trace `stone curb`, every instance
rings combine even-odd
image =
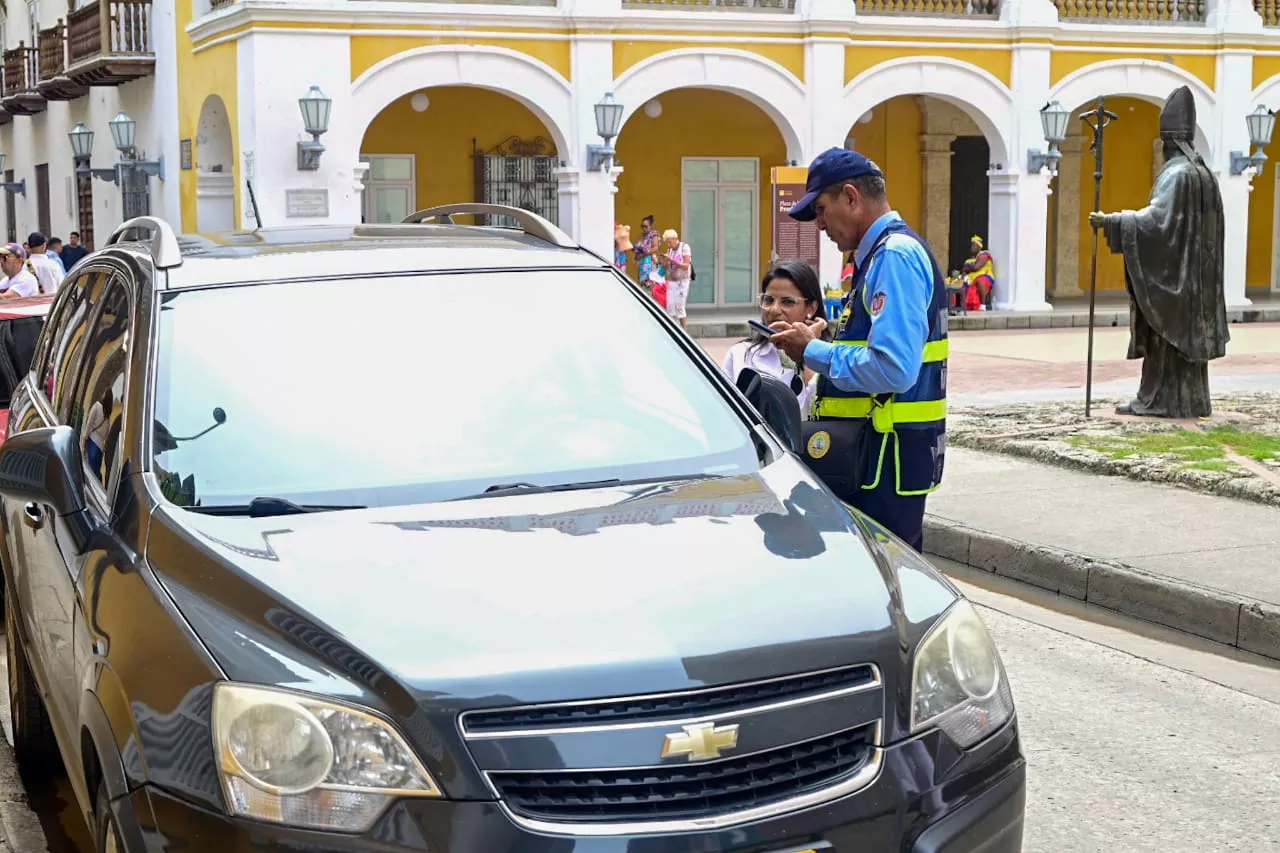
[[[1248,501],[1270,506],[1280,506],[1280,489],[1258,477],[1237,477],[1196,470],[1166,469],[1154,470],[1149,466],[1129,461],[1112,459],[1102,454],[1095,459],[1084,456],[1068,456],[1043,442],[983,438],[977,434],[959,434],[952,430],[947,439],[952,446],[1022,458],[1057,467],[1104,476],[1116,476],[1136,481],[1175,486],[1207,495]]]
[[[1065,310],[1054,312],[979,312],[950,316],[949,331],[978,331],[999,329],[1088,327],[1088,315],[1086,311]],[[745,321],[703,321],[690,319],[687,333],[694,338],[742,338],[751,335],[751,330]],[[1280,322],[1280,305],[1239,309],[1228,309],[1228,323]],[[1127,327],[1129,322],[1128,309],[1095,311],[1094,328]]]
[[[1050,547],[1023,542],[933,516],[926,516],[924,532],[925,552],[1003,577],[1269,658],[1280,660],[1280,606],[1172,579],[1120,563]]]

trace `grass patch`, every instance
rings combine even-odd
[[[1151,454],[1167,454],[1175,456],[1182,462],[1203,470],[1227,470],[1225,456],[1228,448],[1241,455],[1259,461],[1280,458],[1280,436],[1248,431],[1232,426],[1220,426],[1205,431],[1181,429],[1169,432],[1147,433],[1110,437],[1079,436],[1068,439],[1069,444],[1107,454],[1114,459]]]
[[[1233,470],[1234,464],[1226,460],[1206,460],[1208,461],[1197,462],[1189,464],[1185,467],[1191,469],[1225,473]]]

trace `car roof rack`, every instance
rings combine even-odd
[[[142,216],[133,218],[124,222],[114,230],[106,242],[107,247],[123,242],[141,242],[147,244],[155,266],[159,269],[169,269],[182,265],[182,255],[176,234],[171,226],[162,219],[150,216]]]
[[[504,216],[514,219],[522,232],[563,248],[580,248],[576,241],[550,221],[528,210],[509,206],[479,203],[455,203],[418,210],[402,220],[402,224],[419,224],[428,219],[441,219],[447,224],[453,224],[453,215],[462,214]]]

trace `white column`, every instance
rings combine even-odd
[[[1045,298],[1046,241],[1050,176],[1045,168],[1035,173],[1028,173],[1028,150],[1048,150],[1038,112],[1047,101],[1050,84],[1050,49],[1036,42],[1014,48],[1012,60],[1013,126],[1009,131],[1010,149],[1004,171],[990,173],[990,247],[997,265],[996,286],[992,304],[997,310],[1042,311],[1052,308]],[[1001,17],[1024,28],[1021,33],[1024,38],[1036,34],[1038,28],[1056,24],[1057,10],[1046,0],[1019,0],[1004,3]]]
[[[1253,176],[1253,168],[1236,177],[1230,174],[1230,151],[1251,152],[1245,116],[1255,105],[1249,102],[1252,87],[1253,63],[1251,51],[1223,47],[1217,56],[1217,82],[1216,133],[1211,129],[1210,143],[1213,148],[1209,164],[1216,171],[1221,188],[1226,226],[1223,246],[1225,303],[1229,307],[1243,307],[1252,304],[1246,295],[1249,205]],[[1268,240],[1270,235],[1262,234],[1257,239]]]
[[[843,146],[856,117],[845,116],[838,107],[843,94],[845,75],[845,44],[834,39],[812,38],[805,41],[805,79],[810,125],[802,131],[808,137],[800,139],[803,147],[798,163],[805,166],[819,153],[829,148]],[[847,21],[849,6],[836,0],[802,0],[799,12],[810,26],[817,28],[824,22]],[[839,282],[844,258],[835,244],[824,236],[819,243],[819,279],[823,286]]]
[[[255,197],[264,227],[301,226],[316,224],[355,224],[361,221],[364,168],[359,162],[360,130],[351,125],[352,106],[349,39],[346,34],[335,35],[320,31],[291,31],[286,34],[254,32],[239,42],[238,80],[239,140],[244,165],[250,162]],[[298,170],[296,142],[312,139],[305,131],[298,101],[315,84],[332,100],[329,130],[319,139],[325,148],[316,171]],[[242,226],[255,227],[249,195],[242,183]],[[325,62],[315,62],[317,56],[325,56]]]
[[[587,171],[587,146],[604,143],[596,131],[594,107],[613,87],[613,49],[610,41],[588,38],[572,38],[570,43],[573,110],[573,127],[567,129],[569,151],[559,152],[565,167],[559,174],[562,195],[560,207],[561,227],[585,247],[608,259],[612,258],[615,215],[616,178],[625,164],[617,163],[610,172]],[[602,32],[613,28],[622,13],[621,0],[565,0],[561,5],[569,19],[570,26],[591,32]]]

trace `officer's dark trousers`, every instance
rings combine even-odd
[[[840,496],[847,502],[873,519],[920,553],[923,549],[923,521],[925,509],[926,495],[904,496],[897,494],[894,460],[894,439],[890,438],[885,454],[883,468],[876,487],[872,489],[855,489],[854,494]]]

